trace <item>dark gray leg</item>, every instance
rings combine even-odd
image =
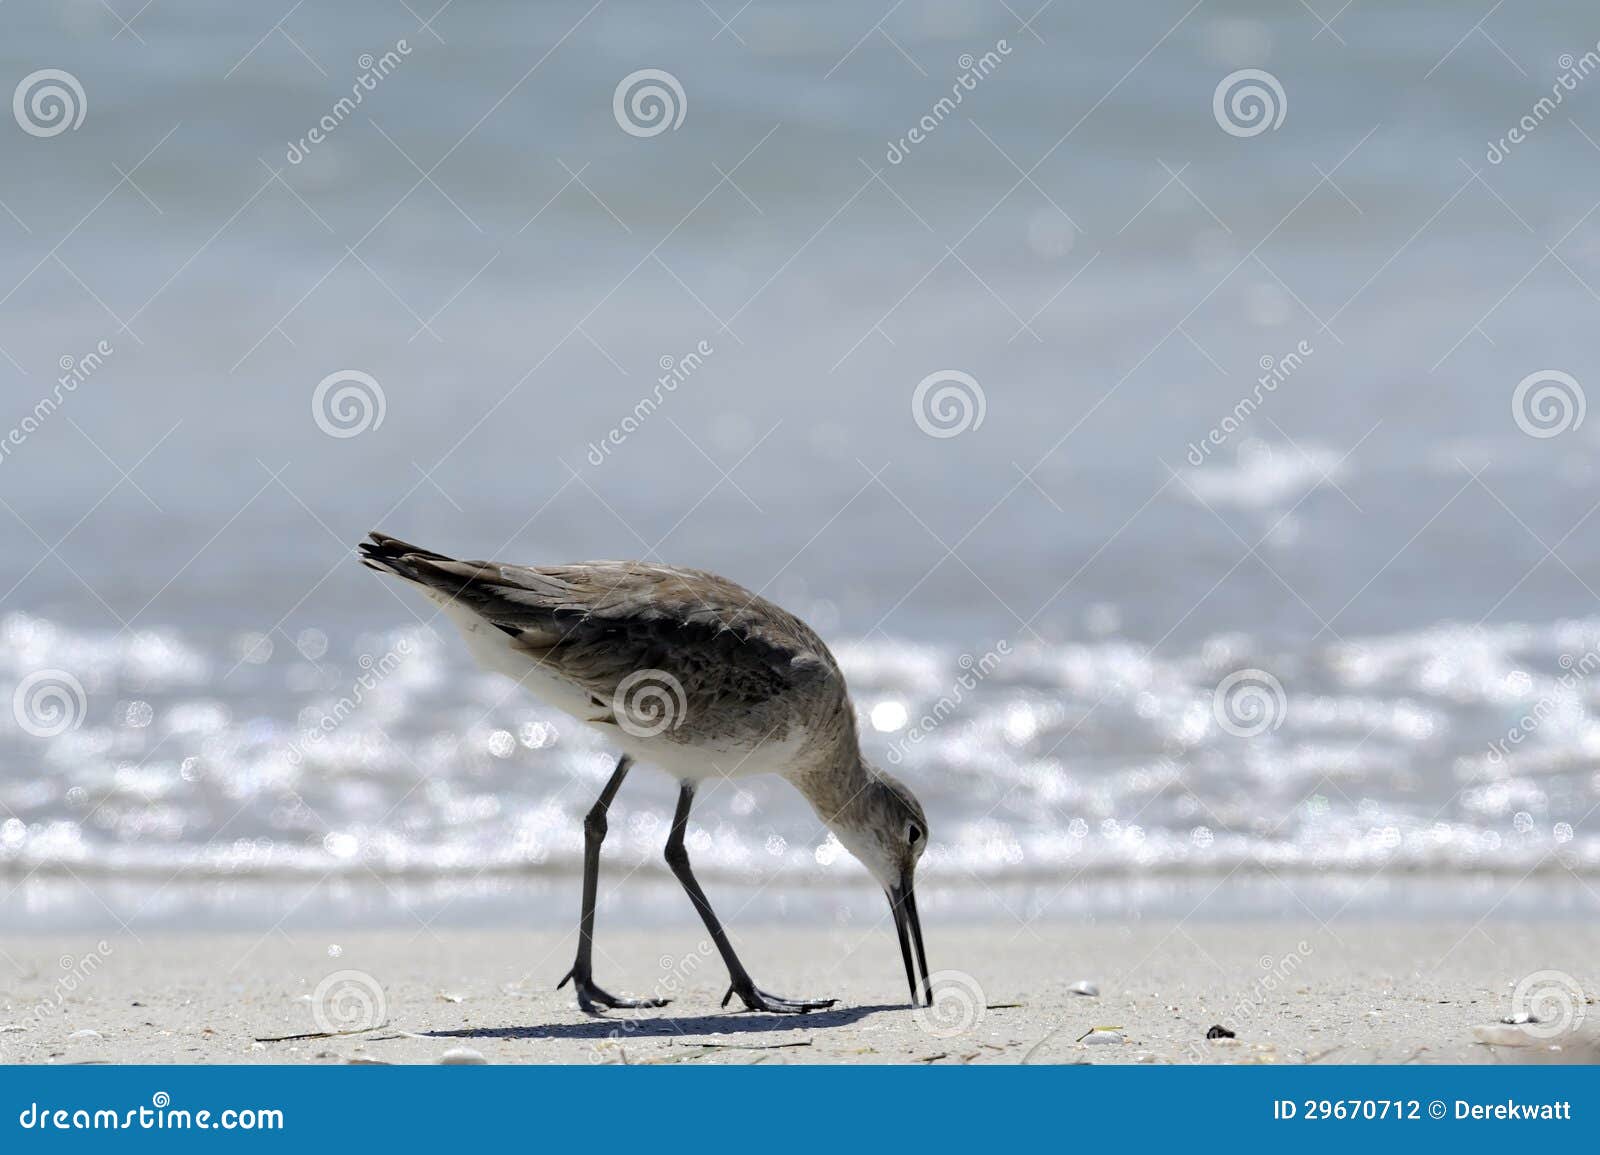
[[[693,874],[684,841],[687,823],[695,788],[691,782],[683,782],[670,834],[665,849],[666,860],[697,909],[730,974],[731,985],[721,1004],[725,1006],[736,992],[748,1009],[784,1013],[803,1013],[832,1006],[837,1000],[790,1000],[768,994],[755,987]]]
[[[596,905],[601,846],[607,831],[607,812],[632,764],[632,758],[624,754],[584,821],[585,847],[580,938],[574,965],[558,985],[558,990],[570,979],[574,984],[580,1007],[585,1012],[596,1013],[596,1003],[609,1008],[631,1008],[664,1006],[669,1000],[660,998],[632,999],[611,995],[592,981],[593,931]]]

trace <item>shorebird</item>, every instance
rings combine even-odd
[[[541,699],[603,732],[622,751],[614,770],[584,821],[585,853],[579,940],[574,965],[558,986],[572,980],[581,1009],[663,1006],[669,999],[615,997],[593,981],[592,951],[599,864],[609,808],[635,760],[655,764],[681,783],[664,858],[688,894],[729,972],[730,986],[722,1005],[738,994],[746,1009],[798,1014],[831,1006],[835,999],[791,999],[768,994],[753,983],[692,871],[684,837],[697,786],[708,778],[777,773],[795,786],[838,839],[876,878],[890,902],[913,1006],[933,1000],[914,892],[914,873],[929,838],[924,810],[907,786],[870,764],[861,753],[852,703],[837,663],[818,635],[799,618],[732,582],[707,572],[647,562],[604,561],[554,566],[527,566],[455,559],[374,531],[359,547],[364,565],[418,586],[458,627],[479,664],[513,678]]]

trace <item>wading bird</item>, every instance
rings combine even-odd
[[[666,860],[692,901],[729,971],[731,984],[723,1005],[737,994],[748,1010],[801,1013],[831,1006],[836,999],[785,999],[760,990],[746,972],[692,870],[684,839],[696,787],[703,779],[776,773],[793,783],[836,837],[882,885],[891,906],[913,1004],[933,1001],[913,887],[915,868],[929,838],[923,809],[907,787],[862,757],[852,704],[839,667],[821,639],[801,620],[733,582],[703,571],[642,562],[602,562],[536,567],[454,559],[376,532],[359,545],[364,565],[415,584],[455,622],[480,665],[510,676],[546,702],[599,729],[622,751],[616,767],[584,821],[585,846],[580,938],[570,978],[582,1009],[660,1006],[669,1000],[618,998],[595,984],[591,967],[600,853],[608,809],[635,759],[654,764],[680,781],[680,793],[665,850]]]

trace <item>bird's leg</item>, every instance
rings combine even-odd
[[[663,1006],[670,1000],[658,998],[632,999],[614,996],[594,984],[592,977],[593,932],[596,906],[601,846],[607,831],[607,812],[633,762],[630,756],[624,754],[584,821],[585,841],[584,868],[580,937],[574,966],[558,985],[558,989],[570,979],[574,984],[580,1007],[585,1012],[596,1013],[596,1004],[609,1008],[630,1008]]]
[[[837,1000],[791,1000],[767,994],[756,987],[740,961],[692,870],[684,840],[695,788],[691,782],[683,782],[670,834],[665,849],[666,860],[697,909],[730,974],[731,985],[722,1002],[724,1007],[736,992],[747,1009],[785,1013],[803,1013],[832,1006]]]

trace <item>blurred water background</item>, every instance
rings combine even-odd
[[[1576,421],[1600,315],[1600,77],[1570,78],[1600,38],[1600,16],[1577,2],[1471,12],[1441,0],[1322,11],[1277,3],[1052,3],[757,4],[456,2],[435,13],[388,1],[294,6],[13,1],[0,8],[0,89],[44,68],[70,72],[85,94],[81,126],[46,137],[0,122],[0,434],[0,692],[8,702],[54,670],[84,688],[61,734],[0,709],[0,920],[11,928],[77,921],[473,918],[544,895],[566,912],[581,851],[580,818],[612,764],[598,738],[471,666],[430,606],[356,565],[350,546],[374,526],[455,554],[532,563],[638,555],[718,570],[805,616],[837,647],[873,754],[916,786],[934,829],[924,904],[991,918],[1178,910],[1215,895],[1231,909],[1591,913],[1600,902],[1600,710],[1595,455],[1600,423]],[[786,784],[755,779],[707,792],[692,847],[709,880],[773,895],[750,910],[830,917],[880,900]],[[636,774],[612,813],[614,878],[658,889],[671,783]],[[1283,123],[1252,136],[1223,131],[1212,96],[1239,69],[1264,69],[1282,86]],[[619,81],[647,68],[680,84],[682,123],[651,136],[624,132],[613,106]],[[969,374],[984,398],[957,436],[929,436],[912,411],[917,383],[942,370]],[[330,436],[312,408],[318,382],[345,370],[368,375],[384,399],[355,436]],[[1553,437],[1513,409],[1518,382],[1555,369],[1579,386]],[[1228,718],[1217,688],[1240,671],[1264,672],[1265,727]]]

